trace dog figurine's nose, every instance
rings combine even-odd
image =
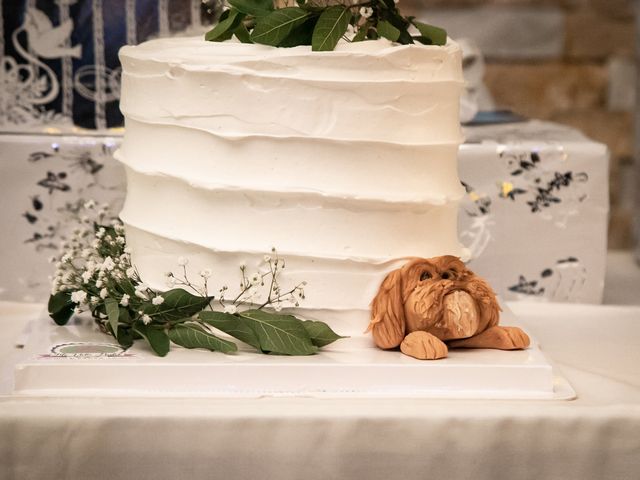
[[[444,302],[443,323],[446,330],[440,338],[446,340],[465,338],[472,336],[478,331],[480,322],[480,316],[476,302],[466,291],[457,290],[444,297]]]

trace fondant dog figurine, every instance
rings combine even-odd
[[[449,347],[486,348],[509,350],[526,348],[530,344],[529,337],[520,328],[499,326],[500,309],[495,294],[487,283],[468,269],[456,256],[443,256],[429,259],[416,258],[410,261],[402,267],[388,274],[372,303],[372,318],[367,331],[371,331],[376,345],[384,350],[399,347],[403,353],[419,359],[435,359],[447,357]]]

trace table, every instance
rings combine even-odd
[[[49,478],[86,479],[155,478],[272,478],[276,479],[387,478],[587,479],[594,478],[637,479],[640,475],[640,348],[640,307],[514,303],[510,306],[579,395],[575,401],[496,401],[273,398],[228,400],[212,399],[0,398],[0,478],[15,479]],[[0,361],[5,362],[20,322],[41,310],[40,306],[0,302],[0,323],[3,333],[0,345]]]

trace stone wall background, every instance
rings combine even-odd
[[[415,14],[423,20],[446,28],[453,38],[467,37],[473,40],[483,52],[487,61],[485,81],[498,108],[507,108],[529,117],[549,120],[574,126],[593,139],[607,144],[611,152],[610,174],[611,212],[609,235],[609,249],[632,248],[632,214],[638,179],[635,175],[633,129],[637,69],[635,61],[635,21],[633,0],[401,0],[404,12]]]

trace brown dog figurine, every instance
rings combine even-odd
[[[527,348],[530,342],[529,337],[520,328],[498,326],[500,310],[495,294],[486,282],[467,268],[459,258],[452,256],[442,256],[429,259],[416,258],[410,261],[402,267],[388,274],[372,303],[372,318],[367,331],[371,331],[376,345],[384,349],[399,347],[404,354],[420,359],[435,359],[447,357],[448,347],[487,348],[510,350]]]

